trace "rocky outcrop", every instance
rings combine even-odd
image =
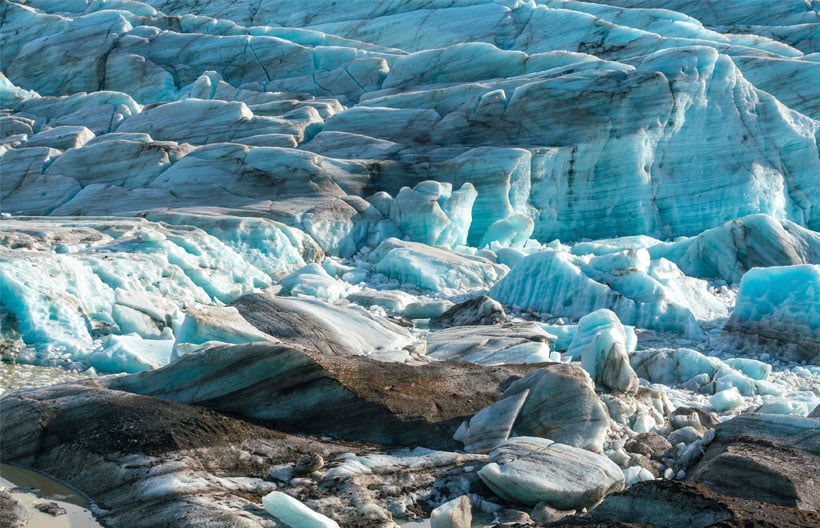
[[[257,527],[269,518],[258,504],[262,494],[276,486],[262,480],[269,466],[318,452],[326,457],[345,448],[286,435],[218,414],[202,408],[107,389],[96,383],[85,382],[18,393],[0,400],[0,419],[3,423],[4,439],[0,460],[39,471],[72,486],[93,500],[101,521],[110,526],[144,527],[173,526]],[[246,478],[233,480],[239,474]]]
[[[800,528],[820,525],[820,514],[721,495],[700,484],[666,480],[656,480],[636,484],[621,493],[610,495],[597,507],[584,517],[567,518],[558,523],[548,526],[604,526],[608,527],[623,526],[650,526],[658,528],[704,528],[708,526],[718,526],[730,528],[742,528],[753,526],[787,528]]]
[[[507,386],[533,368],[525,365],[488,367],[459,363],[437,362],[416,367],[402,364],[380,362],[355,356],[345,357],[328,355],[290,345],[248,344],[235,346],[215,346],[184,356],[178,361],[162,369],[108,381],[111,388],[207,407],[222,412],[262,422],[279,429],[389,445],[424,446],[432,448],[454,448],[460,446],[451,438],[461,422],[500,398]]]
[[[745,499],[777,504],[809,510],[820,510],[820,487],[818,483],[817,469],[820,465],[820,420],[791,416],[752,414],[745,414],[717,426],[714,440],[710,445],[703,458],[688,474],[687,480],[702,483],[719,493]]]

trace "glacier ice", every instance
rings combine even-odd
[[[482,471],[502,502],[543,500],[533,494],[557,483],[562,493],[590,476],[564,460],[556,478],[543,475],[544,457],[573,446],[583,462],[618,461],[612,489],[661,475],[671,477],[712,439],[710,413],[817,414],[820,230],[820,30],[815,1],[505,0],[319,1],[7,0],[0,5],[0,339],[3,360],[134,375],[110,382],[194,401],[221,399],[230,413],[254,406],[262,419],[291,420],[306,409],[338,412],[299,376],[317,376],[319,385],[366,364],[384,380],[336,387],[333,398],[367,389],[387,398],[408,374],[431,366],[446,372],[454,359],[475,372],[517,371],[489,403],[460,412],[443,442],[461,441],[468,452],[497,452]],[[462,496],[479,481],[474,472],[486,456],[416,451],[406,455],[343,455],[325,474],[362,480],[444,464],[460,465],[427,501],[430,507],[455,498],[487,510],[485,498]],[[290,525],[336,525],[280,494],[263,501]],[[637,436],[666,438],[675,445],[666,468],[624,447]],[[237,483],[232,479],[179,481],[174,478],[148,480],[147,497]],[[388,521],[392,512],[366,497],[355,515]],[[347,495],[305,501],[332,516]],[[601,488],[589,481],[582,500],[552,506],[590,506]],[[471,397],[472,383],[462,381],[439,402]],[[184,381],[221,368],[213,383]],[[407,497],[399,497],[391,509],[408,513]],[[359,432],[378,433],[352,419]]]
[[[755,268],[746,273],[741,280],[736,306],[724,328],[724,333],[738,337],[741,342],[753,347],[761,345],[787,359],[807,362],[814,365],[820,364],[820,265],[803,265],[761,268]]]
[[[333,327],[373,333],[372,321],[405,316],[423,327],[455,303],[489,292],[512,314],[539,321],[515,326],[393,333],[380,354],[321,325],[325,337],[341,347],[403,362],[456,358],[488,363],[580,359],[605,389],[590,348],[622,343],[638,377],[702,397],[735,387],[746,403],[802,414],[814,399],[801,397],[816,372],[800,377],[789,360],[811,362],[812,300],[798,291],[787,302],[769,294],[781,278],[757,286],[770,300],[749,300],[764,268],[820,264],[818,197],[817,21],[803,3],[784,10],[759,1],[723,7],[637,0],[607,2],[482,0],[414,2],[348,1],[343,15],[323,3],[127,1],[11,1],[3,5],[0,89],[0,211],[18,216],[1,223],[2,339],[24,344],[19,361],[136,371],[165,364],[168,342],[182,355],[209,339],[239,341],[227,328],[199,337],[192,329],[198,314],[260,290],[294,296]],[[584,317],[608,309],[624,324],[599,328]],[[633,430],[656,427],[656,422],[631,415]],[[368,308],[367,325],[350,305]]]
[[[672,262],[665,259],[650,261],[648,252],[644,249],[595,256],[577,256],[565,251],[546,250],[521,259],[504,278],[493,286],[490,294],[502,303],[555,316],[578,318],[598,309],[605,308],[613,311],[626,324],[663,331],[672,331],[697,336],[701,331],[698,322],[725,315],[727,310],[707,289],[705,283],[685,276]]]
[[[262,502],[266,510],[277,519],[294,528],[320,527],[323,528],[338,528],[339,526],[335,521],[319,513],[312,510],[297,500],[281,492],[275,491],[263,497]]]

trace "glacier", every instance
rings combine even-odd
[[[273,522],[268,513],[297,524],[402,523],[419,513],[504,520],[504,512],[529,504],[527,519],[555,519],[646,479],[685,480],[723,424],[753,412],[812,420],[820,400],[820,6],[815,0],[721,2],[672,0],[365,0],[293,2],[282,0],[7,0],[0,4],[0,355],[19,388],[32,368],[58,368],[85,381],[65,392],[115,401],[117,389],[156,397],[186,387],[180,405],[211,405],[214,412],[243,417],[243,398],[253,395],[249,417],[274,416],[289,433],[305,433],[295,397],[275,413],[259,403],[276,399],[246,356],[270,369],[274,349],[295,372],[288,388],[310,367],[303,403],[324,411],[349,400],[401,424],[406,413],[436,433],[419,446],[467,451],[454,455],[358,454],[280,482],[285,493],[266,491],[230,523]],[[577,459],[606,470],[577,490],[584,499],[561,501],[567,467],[548,477],[530,474],[535,460],[580,452]],[[368,494],[382,484],[363,461],[381,459],[377,474],[434,467],[440,480],[423,502],[399,481],[388,484],[405,495]],[[446,394],[417,372],[454,369],[446,424],[434,420],[441,408],[401,399]],[[376,440],[383,448],[406,433],[357,422],[360,438],[323,431],[319,422],[308,430],[323,442]],[[335,470],[349,495],[311,498],[300,485],[327,483]],[[474,374],[494,380],[514,366],[520,379],[478,388],[460,380]],[[197,393],[210,387],[236,398],[220,406]],[[223,478],[199,473],[179,477],[219,489]],[[246,499],[232,495],[217,507],[226,513]],[[350,369],[379,374],[376,381],[349,378]],[[60,388],[44,393],[61,410]]]

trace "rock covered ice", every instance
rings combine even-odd
[[[3,450],[3,460],[51,472],[100,502],[100,515],[113,525],[198,525],[204,518],[228,526],[302,524],[387,526],[423,515],[436,526],[481,522],[546,524],[589,508],[592,522],[619,522],[663,504],[672,523],[685,504],[704,503],[702,523],[749,520],[761,502],[816,511],[816,493],[782,461],[792,454],[808,467],[818,462],[812,439],[820,400],[820,40],[817,2],[611,0],[605,3],[568,0],[346,1],[343,10],[328,1],[10,0],[0,5],[0,346],[4,361],[123,376],[9,395],[0,404],[4,425],[50,446],[64,445],[63,430],[100,443],[95,413],[105,414],[117,436],[108,445],[83,444],[93,468],[75,476],[57,455],[30,452],[22,443]],[[749,492],[732,486],[750,476],[754,462],[734,460],[728,452],[762,453],[767,444],[765,480]],[[170,437],[148,442],[132,428],[149,410]],[[778,511],[784,527],[820,521]],[[156,506],[145,519],[134,513],[149,503]],[[196,449],[208,463],[191,466]],[[284,437],[273,429],[318,437]],[[548,462],[554,474],[532,470]]]

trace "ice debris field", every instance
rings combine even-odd
[[[323,1],[9,0],[0,5],[0,341],[4,361],[100,374],[157,370],[213,344],[275,343],[294,334],[292,329],[260,325],[241,304],[249,293],[276,297],[289,314],[311,320],[332,352],[410,365],[452,360],[488,365],[554,362],[580,366],[591,378],[606,424],[575,444],[612,455],[596,470],[607,476],[628,465],[619,444],[636,434],[664,430],[674,409],[690,407],[728,417],[748,411],[807,417],[820,402],[820,23],[817,2],[611,0],[605,3],[568,0],[346,1],[342,8]],[[505,442],[527,396],[512,395],[477,415],[456,434],[469,447],[523,450]],[[704,430],[685,426],[672,432],[686,446],[696,445]],[[505,475],[490,464],[481,469],[494,492]],[[646,470],[629,469],[627,482],[647,479]],[[633,395],[651,393],[623,406],[616,395]],[[521,442],[553,442],[527,436]]]

